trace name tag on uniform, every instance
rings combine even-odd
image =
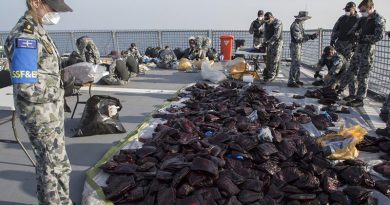
[[[14,44],[14,49],[12,59],[11,73],[12,83],[15,84],[33,84],[38,83],[38,44],[37,40],[33,39],[23,38],[16,38]]]

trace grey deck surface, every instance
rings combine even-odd
[[[77,204],[81,204],[82,194],[85,177],[85,171],[96,163],[110,147],[121,139],[127,136],[127,134],[110,135],[106,135],[78,138],[70,138],[73,134],[73,129],[77,127],[79,121],[83,110],[83,104],[76,111],[75,119],[70,119],[70,114],[66,115],[65,125],[66,133],[66,142],[67,150],[72,166],[71,180],[70,184],[71,190],[71,197]],[[31,167],[27,158],[17,144],[12,144],[0,143],[0,205],[11,204],[37,204],[35,196],[35,176],[33,167]],[[120,116],[121,121],[129,132],[137,126],[148,115],[155,109],[155,106],[160,105],[168,98],[173,95],[167,94],[136,94],[129,92],[93,92],[93,94],[99,94],[110,95],[120,99],[123,106]],[[188,73],[181,73],[176,71],[160,70],[149,71],[145,76],[138,77],[130,82],[125,88],[134,89],[171,90],[175,91],[190,83],[196,82],[201,80],[200,74]],[[279,88],[285,88],[289,68],[283,65],[281,76],[275,81],[270,84]],[[11,124],[0,125],[0,139],[13,139]],[[367,108],[367,115],[375,120],[379,110],[380,103],[370,103],[370,107]],[[18,122],[18,129],[24,144],[32,155],[31,149],[25,132]],[[0,111],[0,122],[10,117],[10,113]],[[312,81],[312,77],[303,75],[301,80],[305,81]],[[73,108],[75,98],[68,98],[70,106]],[[373,126],[384,126],[385,123],[375,122]],[[88,98],[86,92],[81,98]]]

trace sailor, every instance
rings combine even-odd
[[[252,22],[250,26],[249,33],[253,35],[253,47],[255,48],[259,48],[262,44],[264,41],[264,20],[263,22],[264,16],[264,12],[263,10],[259,10],[257,14],[257,18]],[[255,56],[257,57],[254,57],[254,63],[256,71],[258,69],[259,69],[260,62],[259,61],[259,56]]]
[[[28,10],[20,19],[7,38],[5,45],[7,55],[10,65],[13,86],[15,106],[17,114],[29,137],[36,160],[37,191],[38,203],[42,205],[70,205],[72,203],[69,197],[69,176],[71,168],[65,147],[64,128],[64,92],[61,81],[60,66],[60,62],[61,58],[53,41],[43,26],[46,25],[54,25],[58,23],[60,19],[59,12],[69,12],[73,10],[62,0],[26,0]]]
[[[376,48],[376,44],[384,38],[385,34],[385,30],[386,20],[375,10],[373,0],[363,0],[358,7],[362,15],[358,22],[354,26],[349,33],[354,35],[358,38],[358,43],[356,51],[352,57],[351,64],[340,84],[340,88],[338,92],[341,93],[345,90],[346,86],[352,83],[357,83],[357,91],[349,93],[350,94],[349,98],[344,100],[349,101],[346,105],[354,107],[362,107],[364,104],[363,100],[366,99],[369,81],[369,76],[374,64]],[[355,78],[357,75],[357,81]]]
[[[291,60],[292,60],[289,77],[288,86],[289,87],[297,88],[304,85],[300,80],[300,71],[302,56],[302,47],[304,43],[310,40],[313,40],[317,38],[317,33],[315,33],[310,35],[305,33],[304,24],[305,21],[311,19],[307,11],[300,11],[294,22],[292,24],[290,30],[291,37],[290,50]]]

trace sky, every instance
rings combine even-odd
[[[348,1],[340,0],[199,0],[195,1],[183,0],[64,0],[73,8],[74,12],[62,14],[60,23],[58,25],[47,27],[48,30],[126,30],[130,29],[143,30],[158,30],[156,29],[172,30],[189,29],[194,30],[198,29],[215,30],[227,29],[232,30],[247,30],[250,24],[257,16],[257,11],[261,9],[272,12],[276,18],[281,19],[284,25],[284,30],[287,30],[300,10],[307,9],[313,18],[305,23],[306,29],[328,28],[332,28],[337,19],[345,12],[342,9]],[[0,31],[9,31],[23,14],[26,9],[25,4],[25,0],[0,0]],[[390,0],[374,0],[375,6],[380,14],[382,14],[387,20],[387,30],[390,30]],[[354,0],[356,4],[362,2]]]

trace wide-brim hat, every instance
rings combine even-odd
[[[296,16],[295,17],[295,18],[303,20],[307,20],[312,18],[313,17],[309,16],[307,11],[300,11],[298,15]]]
[[[73,12],[73,9],[68,6],[64,1],[65,0],[44,0],[45,3],[51,7],[54,11],[59,12]]]

